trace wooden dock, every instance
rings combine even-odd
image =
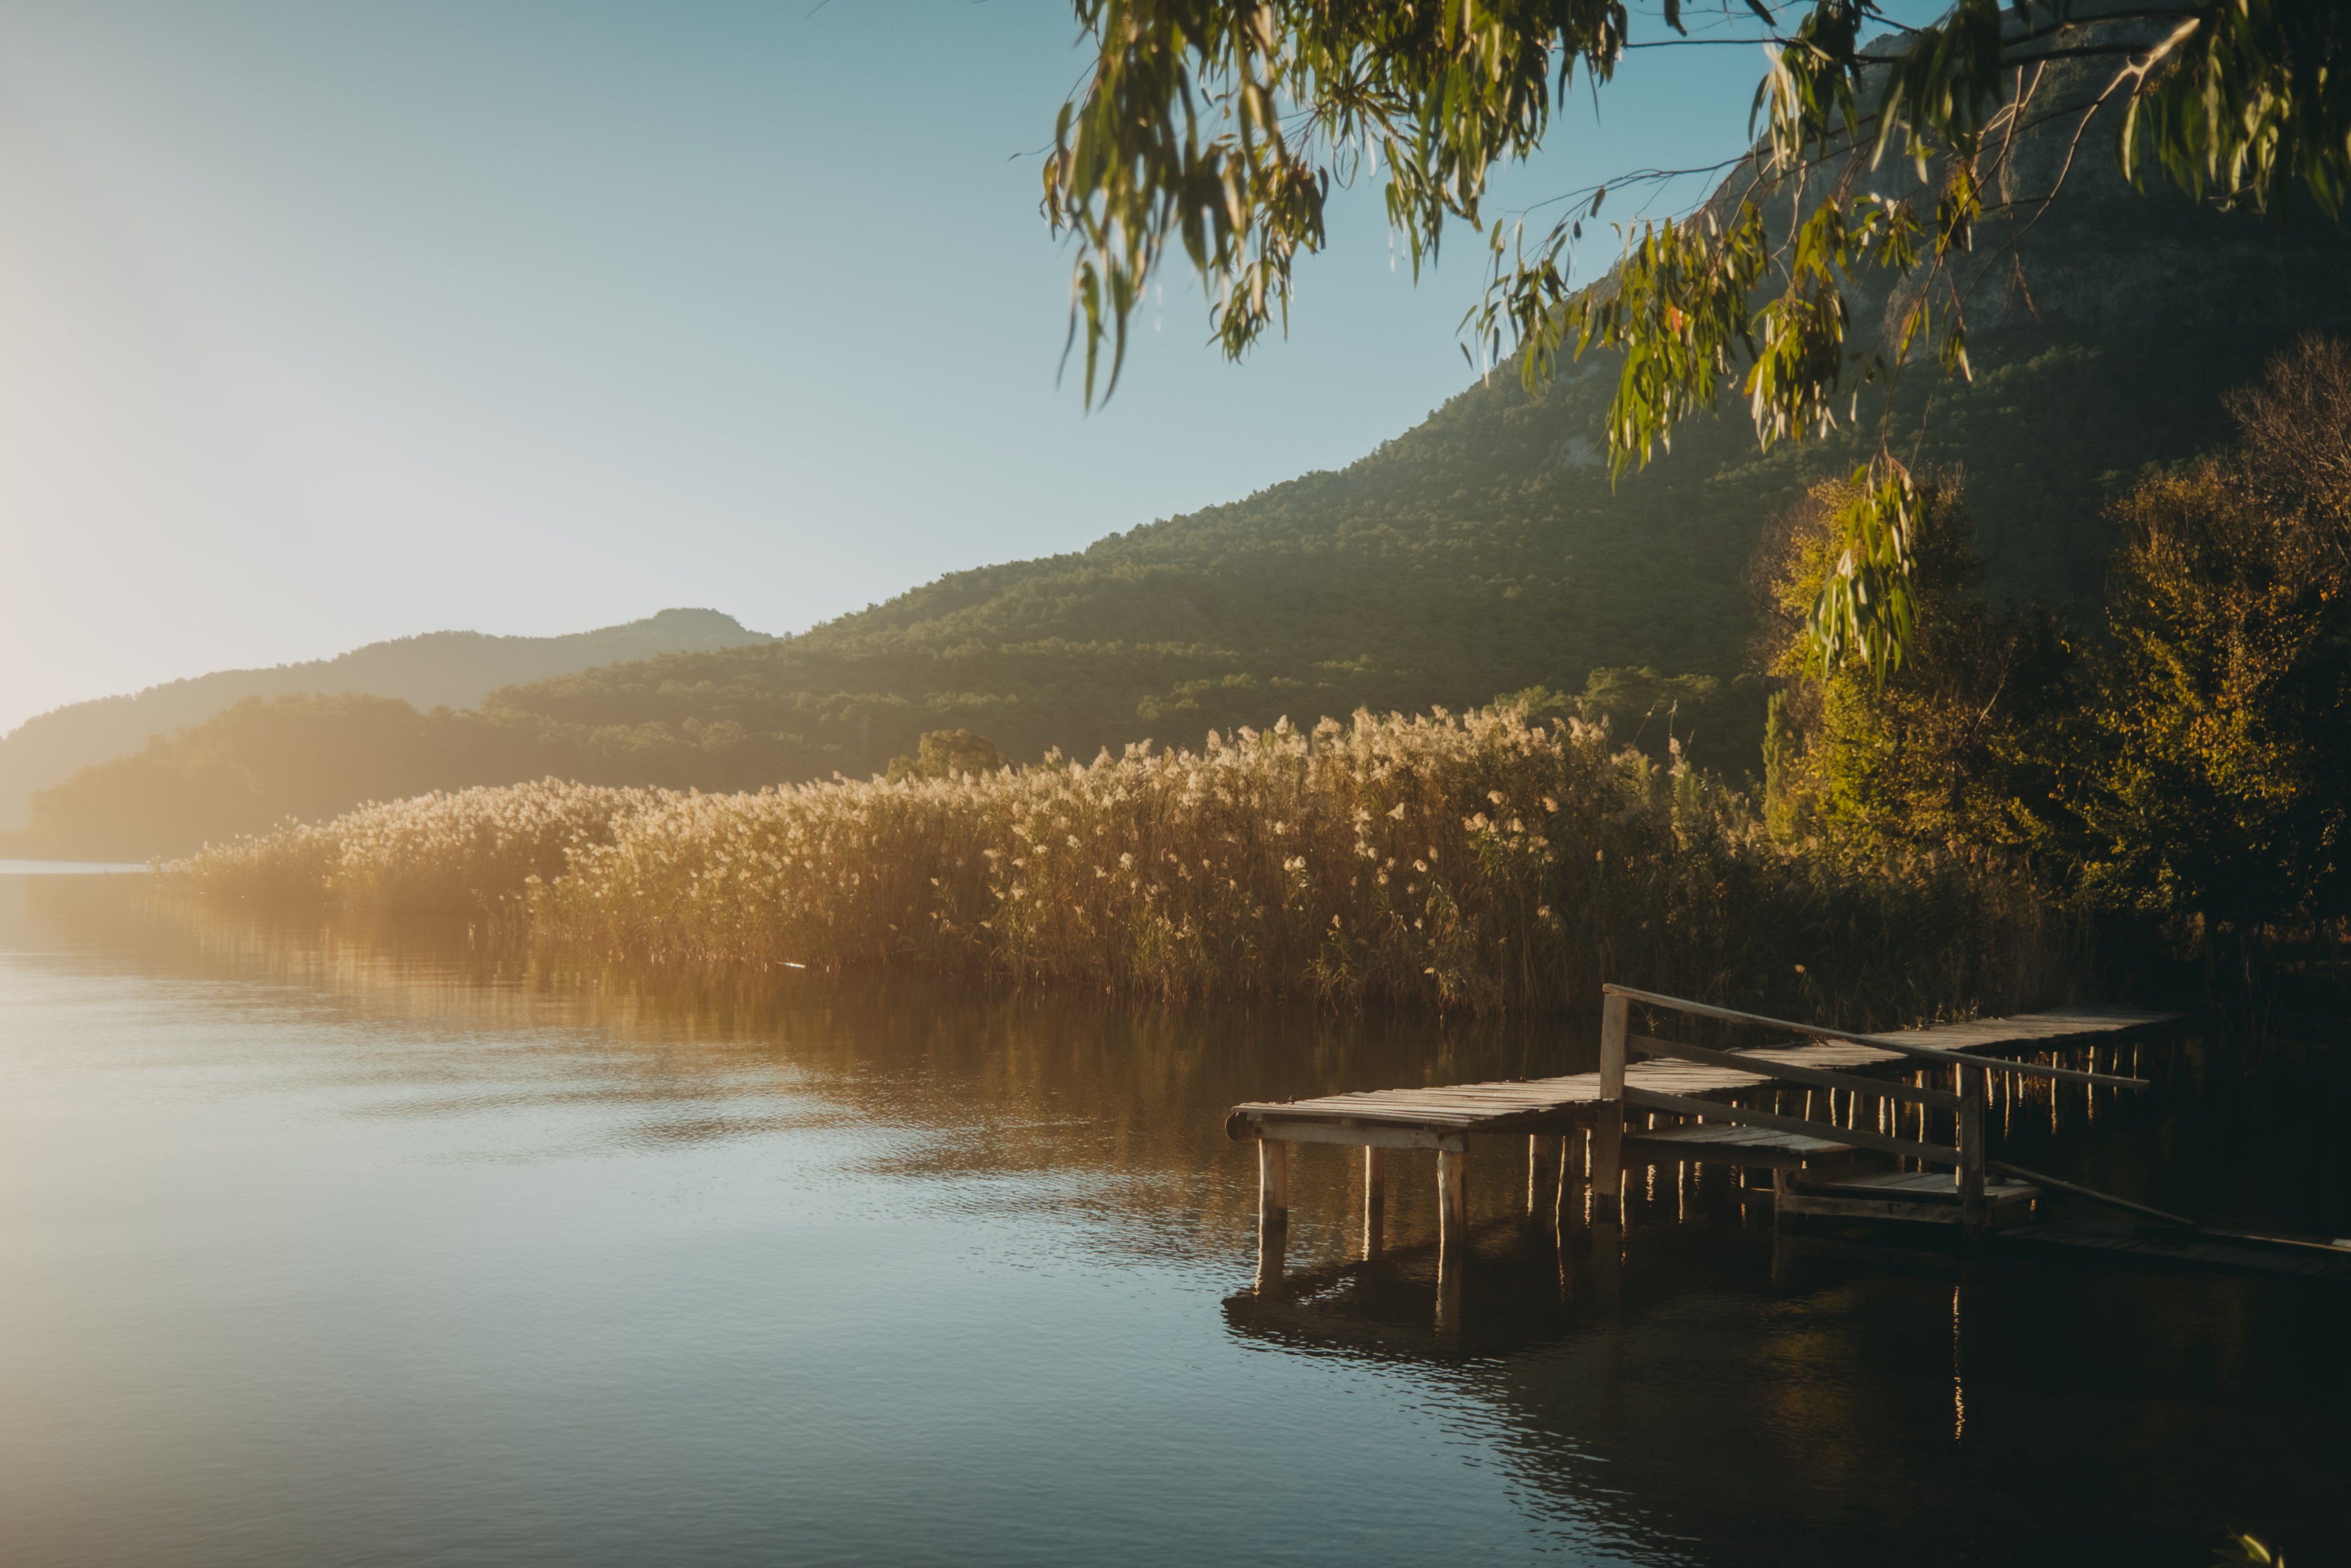
[[[1588,1199],[1593,1224],[1618,1223],[1627,1166],[1674,1161],[1772,1170],[1778,1213],[1958,1225],[1970,1239],[2027,1218],[2036,1186],[1988,1175],[1985,1134],[1986,1079],[1993,1072],[2123,1091],[2146,1088],[2144,1079],[2019,1059],[2167,1022],[2177,1015],[2105,1008],[2072,1009],[1872,1035],[1782,1020],[1615,986],[1605,986],[1599,1070],[1563,1077],[1376,1091],[1237,1106],[1226,1121],[1228,1137],[1259,1145],[1260,1279],[1278,1278],[1288,1220],[1288,1149],[1293,1144],[1333,1144],[1364,1150],[1364,1255],[1382,1250],[1388,1150],[1432,1150],[1439,1192],[1439,1284],[1467,1242],[1466,1186],[1471,1138],[1526,1137],[1529,1210]],[[1633,1006],[1793,1036],[1796,1042],[1721,1051],[1630,1032]],[[1550,1145],[1558,1145],[1556,1197],[1545,1176]]]
[[[2051,1220],[2038,1220],[2000,1236],[2002,1247],[2104,1255],[2119,1263],[2351,1282],[2351,1239],[2331,1242],[2311,1239],[2230,1235],[2199,1228],[2186,1231],[2145,1226],[2121,1229]]]

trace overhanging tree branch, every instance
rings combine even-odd
[[[1604,184],[1532,240],[1519,219],[1487,222],[1481,207],[1496,170],[1539,149],[1571,87],[1608,82],[1627,48],[1734,42],[1687,36],[1679,0],[1661,8],[1675,38],[1633,41],[1622,0],[1073,0],[1078,22],[1098,47],[1093,70],[1061,110],[1044,174],[1043,213],[1074,241],[1069,352],[1082,344],[1086,402],[1111,395],[1123,371],[1130,322],[1152,277],[1177,253],[1207,289],[1213,339],[1237,359],[1289,313],[1296,261],[1328,244],[1325,207],[1332,188],[1374,176],[1416,276],[1457,222],[1479,231],[1493,269],[1486,299],[1463,325],[1488,366],[1515,352],[1531,386],[1552,374],[1560,354],[1604,347],[1623,356],[1606,436],[1615,471],[1648,461],[1682,421],[1740,397],[1763,444],[1826,432],[1847,386],[1890,379],[1914,352],[1932,352],[1949,374],[1967,372],[1963,295],[1949,272],[1987,213],[2004,210],[2015,139],[2033,123],[2080,113],[2061,180],[2092,115],[2118,102],[2117,168],[2133,183],[2152,173],[2203,200],[2263,208],[2296,189],[2330,217],[2351,199],[2351,0],[2241,0],[2100,9],[2083,0],[1958,0],[1941,19],[1864,47],[1863,28],[1893,26],[1873,0],[1746,1],[1776,52],[1755,97],[1750,176],[1687,215],[1626,228],[1614,270],[1595,287],[1573,283],[1573,247],[1605,201]],[[1886,340],[1854,341],[1848,297],[1864,286],[1908,298]],[[2021,112],[2044,71],[2060,68],[2087,76],[2030,121]],[[1863,625],[1892,595],[1862,594],[1850,648],[1873,647]],[[1909,164],[1915,185],[1889,194],[1886,172]]]

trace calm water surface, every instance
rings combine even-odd
[[[2302,1568],[2351,1560],[2351,1291],[2292,1282],[1999,1264],[1970,1278],[1815,1261],[1775,1285],[1767,1237],[1708,1192],[1666,1187],[1634,1209],[1613,1304],[1590,1262],[1517,1232],[1524,1143],[1499,1139],[1471,1175],[1481,1232],[1458,1343],[1434,1332],[1432,1181],[1421,1156],[1394,1160],[1390,1264],[1350,1267],[1353,1162],[1336,1149],[1298,1155],[1289,1299],[1251,1296],[1254,1160],[1219,1124],[1236,1100],[1583,1067],[1558,1032],[968,997],[904,980],[689,996],[442,936],[277,929],[170,911],[133,879],[0,877],[0,1561],[26,1564],[1420,1563],[1446,1559],[1608,1563],[2202,1563],[2226,1530],[2265,1531]],[[2159,1092],[2126,1105],[2024,1105],[2007,1129],[2011,1155],[2213,1218],[2351,1235],[2345,1051],[2323,1039],[2243,1067],[2191,1039],[2147,1051]]]

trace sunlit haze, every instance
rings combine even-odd
[[[1092,416],[1057,371],[1066,320],[1067,260],[1036,214],[1040,147],[1081,67],[1069,8],[1058,3],[582,5],[75,4],[0,6],[0,729],[49,706],[218,668],[321,657],[370,641],[449,627],[547,635],[703,604],[770,632],[799,629],[960,567],[1053,551],[1355,457],[1406,428],[1468,380],[1454,329],[1483,281],[1472,235],[1416,290],[1382,241],[1375,190],[1341,204],[1339,250],[1310,266],[1292,331],[1237,370],[1208,348],[1196,285],[1171,277],[1116,400]],[[1545,162],[1506,183],[1510,201],[1532,201],[1627,167],[1712,162],[1740,144],[1758,61],[1744,48],[1637,56],[1602,101],[1567,116]],[[1668,57],[1677,92],[1652,89]]]

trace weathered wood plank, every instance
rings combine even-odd
[[[1637,1106],[1817,1135],[1820,1124],[1748,1107],[1729,1105],[1628,1088],[1625,1103]],[[1909,1142],[1853,1128],[1840,1131],[1842,1140],[1858,1146],[1901,1156],[1915,1157],[1956,1166],[1959,1158],[1957,1149],[1918,1142]]]
[[[1238,1106],[1227,1124],[1231,1137],[1393,1148],[1458,1148],[1468,1133],[1556,1134],[1612,1120],[1609,1101],[1621,1107],[1628,1092],[1706,1102],[1706,1108],[1684,1113],[1729,1121],[1715,1100],[1733,1092],[1786,1081],[1849,1091],[1854,1126],[1834,1130],[1846,1144],[1940,1161],[1939,1145],[1895,1138],[1877,1128],[1880,1098],[1947,1110],[1958,1108],[1959,1097],[1877,1077],[1846,1079],[1836,1070],[1874,1068],[1906,1060],[1945,1057],[2005,1072],[2032,1066],[2035,1074],[2128,1086],[2141,1082],[1917,1049],[1917,1040],[2036,1048],[2035,1040],[2164,1022],[2168,1015],[2106,1012],[2045,1013],[1910,1031],[1910,1038],[1857,1035],[1689,1004],[1687,1010],[1783,1027],[1811,1043],[1727,1052],[1625,1040],[1636,1051],[1668,1045],[1677,1053],[1625,1063],[1620,1056],[1608,1071],[1461,1085],[1413,1087]],[[1676,1001],[1625,988],[1608,988],[1603,1015],[1637,999],[1674,1006]],[[1594,1139],[1593,1196],[1614,1198],[1617,1185],[1602,1177],[1600,1139]]]
[[[1896,1220],[1917,1223],[1959,1225],[1963,1216],[1957,1207],[1888,1199],[1827,1197],[1792,1192],[1779,1196],[1776,1206],[1780,1214]]]
[[[1888,1034],[1868,1034],[1775,1019],[1610,984],[1603,987],[1604,993],[1666,1009],[1820,1039],[1843,1040],[1887,1050],[1919,1059],[1962,1065],[1972,1060],[1949,1050]],[[2147,1088],[2144,1080],[2090,1073],[2043,1063],[2009,1063],[2006,1070],[2022,1074],[2123,1088]],[[2178,1015],[2147,1015],[2127,1022],[2116,1020],[2098,1030],[2083,1029],[2078,1033],[2104,1032],[2166,1020]],[[1911,1031],[1921,1037],[1931,1036],[1932,1030]]]
[[[1801,1184],[1806,1190],[1851,1196],[1886,1196],[1908,1200],[1956,1205],[1959,1202],[1959,1191],[1949,1173],[1938,1171],[1907,1172],[1883,1171],[1802,1178]],[[1986,1184],[1986,1200],[1995,1206],[2027,1201],[2039,1195],[2040,1188],[2026,1183],[1992,1181]]]
[[[2199,1228],[2194,1220],[2151,1207],[2001,1162],[1990,1161],[1991,1168],[2109,1207],[2153,1218],[2192,1232]]]
[[[1255,1123],[1252,1135],[1263,1141],[1332,1145],[1372,1148],[1438,1149],[1463,1147],[1467,1133],[1458,1130],[1446,1131],[1420,1126],[1344,1126],[1330,1122],[1270,1120]]]
[[[1961,1097],[1938,1090],[1919,1088],[1829,1071],[1780,1059],[1739,1052],[1722,1051],[1646,1037],[1635,1037],[1627,1042],[1630,1049],[1679,1059],[1740,1073],[1752,1073],[1760,1080],[1781,1079],[1826,1088],[1876,1094],[1954,1110],[1960,1109]]]
[[[1813,1134],[1791,1133],[1761,1126],[1704,1123],[1698,1124],[1655,1130],[1635,1134],[1646,1143],[1708,1147],[1775,1149],[1792,1153],[1823,1155],[1851,1152],[1855,1145]]]
[[[1718,1165],[1750,1169],[1790,1169],[1853,1151],[1853,1145],[1756,1127],[1741,1127],[1720,1124],[1704,1124],[1626,1134],[1623,1142],[1623,1159],[1631,1166],[1673,1162]],[[1693,1137],[1692,1134],[1709,1134],[1717,1136]]]

